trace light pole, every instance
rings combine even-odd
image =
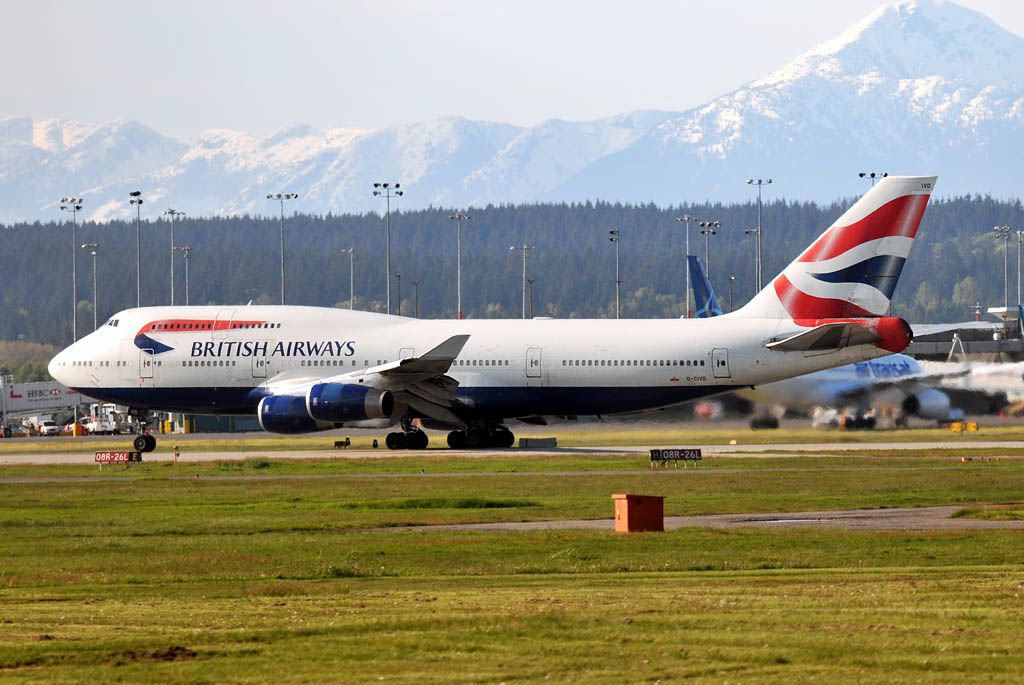
[[[350,267],[350,286],[349,309],[354,310],[354,247],[350,247],[346,249],[341,249],[342,253],[346,253],[349,255]]]
[[[397,315],[401,317],[401,274],[400,272],[396,274],[397,288]]]
[[[888,172],[859,172],[859,177],[863,179],[869,179],[873,188],[876,181],[888,176]]]
[[[135,206],[137,210],[136,233],[136,243],[137,261],[136,265],[137,287],[137,307],[141,307],[141,220],[140,216],[141,206],[144,202],[141,196],[141,191],[133,191],[129,193],[131,198],[129,203]]]
[[[529,308],[529,318],[533,319],[534,315],[533,293],[534,291],[533,287],[536,279],[530,277],[527,281],[529,294],[528,298]]]
[[[761,261],[759,239],[760,231],[756,228],[750,228],[744,230],[745,235],[754,236],[755,240],[755,256],[754,260],[755,276],[755,282],[760,283]],[[759,287],[755,287],[755,295],[760,289]]]
[[[528,252],[534,250],[534,246],[524,244],[521,246],[510,246],[510,251],[522,251],[522,318],[526,319],[527,285],[527,256]]]
[[[705,237],[705,269],[707,277],[710,281],[710,237],[717,234],[717,228],[720,228],[720,221],[701,221],[699,224],[701,228],[701,232]]]
[[[678,222],[683,222],[685,225],[685,254],[684,258],[685,264],[685,287],[684,285],[686,305],[685,317],[690,318],[691,312],[690,289],[690,269],[688,257],[690,253],[689,230],[689,222],[696,221],[695,217],[685,213],[683,216],[675,219]]]
[[[417,281],[412,281],[414,288],[414,317],[419,319],[419,291],[420,281],[416,280]]]
[[[996,232],[998,238],[1003,239],[1004,268],[1004,309],[1008,309],[1008,241],[1010,233],[1012,229],[1008,226],[997,226],[992,229]]]
[[[73,315],[72,319],[73,335],[73,342],[77,340],[77,212],[82,209],[82,198],[70,197],[62,197],[60,200],[60,210],[72,213],[73,218],[72,241],[72,297]]]
[[[1022,292],[1021,285],[1021,245],[1024,240],[1024,230],[1018,230],[1015,232],[1017,240],[1017,301],[1018,307],[1020,306],[1022,301],[1021,296]]]
[[[457,317],[460,321],[463,317],[462,304],[461,271],[461,244],[462,226],[463,222],[471,219],[471,217],[461,212],[457,212],[448,218],[457,222]]]
[[[391,274],[391,239],[390,216],[390,199],[393,197],[401,197],[404,193],[400,188],[400,183],[382,182],[375,182],[373,185],[374,189],[373,194],[374,197],[384,197],[386,201],[386,274],[387,278],[386,283],[386,301],[387,313],[391,314],[391,296],[390,292]]]
[[[620,287],[621,283],[620,276],[620,233],[618,229],[612,229],[608,231],[610,235],[609,240],[615,245],[615,299],[616,319],[620,318],[621,312]]]
[[[732,312],[734,308],[733,303],[733,289],[736,278],[730,275],[728,279],[728,289],[729,307],[729,311]]]
[[[180,251],[184,254],[185,272],[185,296],[186,300],[185,305],[189,307],[190,301],[189,263],[191,250],[193,249],[188,245],[183,245],[181,246],[177,246],[173,249]]]
[[[762,288],[762,278],[763,274],[762,265],[762,235],[763,231],[762,222],[762,189],[764,185],[769,185],[773,182],[771,178],[763,179],[748,179],[746,184],[756,186],[758,193],[758,206],[757,219],[756,242],[756,291],[759,292]]]
[[[282,306],[286,303],[285,270],[285,254],[284,231],[284,202],[287,200],[293,200],[298,198],[298,193],[277,193],[267,195],[267,200],[277,200],[280,204],[279,240],[280,244],[280,297]]]
[[[91,250],[92,262],[93,307],[94,313],[94,330],[98,330],[98,317],[97,313],[98,309],[97,288],[97,251],[99,247],[99,243],[83,243],[80,248]]]
[[[170,225],[170,244],[171,248],[170,253],[170,303],[173,307],[175,303],[175,269],[174,250],[175,246],[174,229],[174,222],[176,217],[184,216],[185,212],[169,208],[163,214],[169,217]]]

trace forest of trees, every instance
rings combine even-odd
[[[528,269],[533,285],[534,314],[558,317],[614,317],[614,245],[608,241],[609,228],[621,231],[623,317],[676,317],[682,315],[685,271],[683,225],[674,219],[685,213],[722,223],[711,241],[710,274],[724,308],[729,306],[728,276],[734,276],[734,303],[737,308],[752,295],[754,284],[754,240],[743,231],[757,224],[755,204],[710,204],[665,208],[604,203],[491,206],[469,210],[463,233],[463,306],[466,317],[519,317],[521,302],[521,256],[509,246],[531,244]],[[978,196],[932,201],[894,298],[894,313],[919,323],[970,319],[976,301],[984,307],[1003,304],[1003,245],[991,228],[1001,224],[1024,229],[1022,204]],[[285,226],[288,305],[348,306],[350,257],[341,250],[355,248],[355,308],[383,311],[385,292],[385,226],[380,214],[287,216]],[[71,340],[71,223],[65,220],[0,227],[3,280],[0,290],[0,339],[63,345]],[[278,303],[279,297],[278,219],[239,216],[224,218],[187,218],[176,223],[176,243],[191,245],[190,292],[192,304]],[[456,227],[447,208],[391,213],[393,273],[401,273],[402,314],[413,315],[414,281],[418,281],[421,318],[453,317],[456,304],[455,249]],[[80,224],[77,243],[99,242],[98,320],[135,304],[135,223]],[[827,205],[776,200],[764,206],[764,273],[769,280],[849,205],[850,199]],[[166,220],[142,221],[142,304],[169,304],[170,237]],[[88,250],[78,250],[78,319],[80,335],[92,330],[92,262]],[[1010,301],[1016,300],[1016,240],[1009,242]],[[176,257],[176,303],[184,304],[184,261],[180,252]],[[691,222],[691,253],[704,256],[704,238]]]

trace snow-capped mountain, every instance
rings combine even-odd
[[[857,170],[883,170],[892,173],[939,173],[942,194],[989,193],[999,196],[1019,196],[1024,178],[1019,165],[1024,151],[1024,41],[978,13],[942,0],[914,0],[883,7],[837,37],[802,54],[788,64],[702,106],[686,112],[639,111],[590,122],[549,121],[527,128],[455,117],[374,131],[294,127],[263,138],[236,131],[212,130],[189,142],[172,140],[138,123],[119,121],[98,125],[24,118],[0,119],[0,222],[51,218],[60,194],[84,194],[89,217],[100,220],[128,215],[127,192],[140,188],[154,210],[172,205],[193,214],[272,213],[265,197],[268,192],[295,191],[302,195],[295,207],[308,212],[357,212],[380,208],[369,191],[373,181],[400,181],[406,191],[401,207],[477,205],[487,203],[601,199],[667,204],[706,199],[732,200],[750,197],[743,180],[750,176],[773,176],[772,193],[798,199],[829,199],[861,191]]]

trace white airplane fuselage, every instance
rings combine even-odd
[[[293,386],[332,379],[344,383],[344,376],[422,354],[453,335],[470,336],[446,375],[458,381],[459,416],[465,419],[497,419],[536,415],[603,414],[651,409],[889,354],[876,345],[861,345],[822,353],[766,349],[766,343],[807,330],[790,320],[725,317],[697,320],[428,320],[336,309],[295,306],[153,307],[121,311],[94,332],[61,352],[50,364],[50,373],[67,385],[95,397],[139,409],[231,414],[254,414],[260,400],[283,385]]]

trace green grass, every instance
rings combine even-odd
[[[642,458],[602,456],[455,458],[420,456],[377,460],[241,460],[195,465],[146,464],[103,481],[94,466],[79,481],[54,482],[85,467],[17,467],[17,474],[41,478],[0,484],[0,680],[87,682],[530,682],[744,681],[749,682],[1020,682],[1024,675],[1024,625],[1020,612],[1024,562],[1019,530],[877,533],[812,529],[684,529],[662,534],[622,536],[608,531],[450,532],[428,529],[387,530],[397,525],[562,518],[610,518],[615,490],[665,494],[668,514],[961,503],[966,511],[1019,511],[1024,461],[959,462],[947,457],[866,457],[708,460],[698,469],[645,472]]]

